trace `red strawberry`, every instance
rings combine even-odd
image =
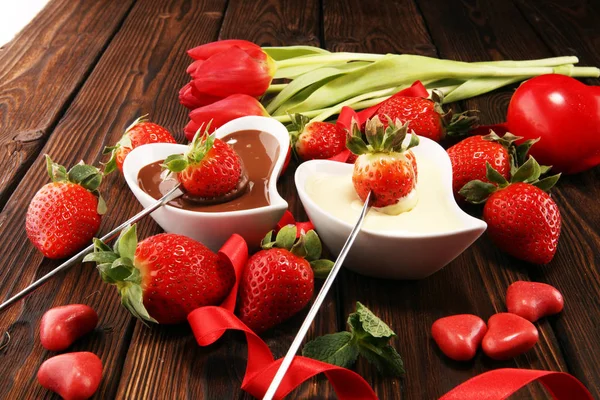
[[[175,154],[168,157],[164,162],[164,167],[177,173],[177,177],[183,188],[189,195],[202,198],[213,198],[225,195],[234,190],[246,178],[241,159],[231,146],[219,139],[215,139],[213,135],[202,134],[199,129],[193,140],[189,145],[188,150],[185,154]]]
[[[388,120],[387,129],[377,116],[365,123],[365,134],[368,144],[363,140],[357,124],[353,124],[352,133],[348,140],[348,148],[355,154],[359,155],[354,164],[354,169],[352,178],[355,190],[363,202],[371,191],[373,194],[373,207],[381,207],[394,206],[405,198],[411,202],[412,206],[404,203],[400,211],[394,209],[388,212],[396,214],[414,207],[415,190],[417,179],[416,160],[410,148],[418,145],[419,141],[417,136],[413,134],[408,145],[403,144],[407,131],[407,125],[400,126]]]
[[[96,261],[103,281],[116,286],[122,299],[122,304],[136,317],[146,321],[168,324],[184,322],[189,312],[199,307],[220,304],[231,290],[235,279],[234,272],[230,265],[203,245],[185,236],[166,233],[152,236],[138,243],[136,233],[136,225],[123,230],[113,249],[98,240],[95,241],[94,253],[88,254],[83,261]]]
[[[87,399],[93,396],[99,386],[102,376],[102,362],[95,354],[88,352],[77,352],[58,355],[48,359],[40,366],[37,376],[38,381],[43,387],[56,393],[66,400],[82,400]]]
[[[292,126],[291,139],[293,148],[300,159],[304,161],[315,159],[327,159],[336,155],[346,149],[346,139],[347,133],[342,127],[332,123],[317,121],[311,122],[306,116],[299,114],[295,114],[292,118]]]
[[[489,135],[483,136],[473,136],[465,139],[451,147],[447,151],[452,165],[453,185],[453,191],[456,199],[464,199],[457,193],[464,185],[473,180],[479,180],[484,182],[488,182],[486,175],[486,163],[490,163],[507,181],[510,177],[511,165],[511,153],[514,153],[512,143],[520,138],[508,133],[501,138],[492,131]]]
[[[423,136],[438,142],[448,134],[460,135],[468,132],[476,120],[476,117],[470,116],[466,113],[454,114],[450,111],[444,112],[441,106],[442,99],[440,93],[435,91],[432,95],[432,100],[418,97],[393,96],[381,103],[376,114],[382,121],[386,121],[388,116],[393,121],[399,120],[402,125],[408,123],[408,127],[417,135]]]
[[[46,155],[47,169],[52,182],[42,187],[35,195],[31,201],[26,216],[26,231],[29,239],[46,257],[56,259],[64,258],[74,254],[88,243],[98,231],[101,221],[101,216],[106,210],[106,205],[97,190],[102,180],[102,173],[95,167],[81,163],[76,165],[67,172],[66,168],[55,163]]]
[[[122,173],[124,160],[131,150],[141,145],[153,143],[176,143],[171,133],[163,127],[155,123],[149,122],[144,118],[147,116],[142,116],[134,121],[125,131],[124,135],[115,146],[105,147],[103,154],[111,154],[111,158],[105,166],[104,174],[112,173],[117,167]]]
[[[560,175],[555,175],[539,180],[541,173],[550,167],[541,167],[531,156],[512,176],[510,183],[487,163],[487,179],[490,183],[477,180],[470,182],[463,187],[460,192],[467,200],[476,203],[485,202],[483,213],[483,218],[488,225],[487,232],[494,243],[501,249],[515,257],[536,264],[544,264],[551,261],[556,251],[561,228],[561,216],[557,205],[545,191],[550,189],[557,181]]]
[[[263,249],[255,254],[248,260],[240,282],[239,309],[240,319],[249,327],[256,332],[260,333],[286,320],[296,314],[306,306],[312,297],[314,286],[314,276],[326,276],[333,265],[330,260],[319,260],[322,247],[318,236],[313,229],[296,240],[296,226],[288,225],[280,230],[276,237],[275,241],[272,241],[273,232],[268,233],[262,243]]]
[[[61,351],[67,349],[76,340],[82,336],[90,332],[96,327],[98,320],[98,316],[94,309],[86,305],[80,304],[72,304],[49,309],[43,316],[40,323],[40,340],[43,347],[51,351]]]

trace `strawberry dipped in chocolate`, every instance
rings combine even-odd
[[[418,174],[416,159],[413,152],[409,149],[419,144],[419,137],[412,132],[409,143],[405,143],[407,131],[407,124],[401,125],[399,120],[393,121],[388,118],[387,128],[377,116],[365,122],[365,135],[367,142],[364,141],[357,124],[353,120],[352,131],[348,137],[347,146],[358,157],[355,163],[352,178],[354,187],[360,199],[364,202],[371,191],[372,195],[372,206],[387,214],[394,215],[409,211],[415,207],[418,200],[416,188]]]
[[[215,138],[214,134],[208,135],[209,125],[203,133],[201,126],[190,144],[186,153],[171,155],[164,160],[163,167],[176,175],[187,200],[206,205],[224,203],[242,195],[247,191],[249,179],[241,158],[231,146],[222,140]]]

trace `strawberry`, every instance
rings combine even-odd
[[[488,182],[486,175],[486,163],[488,163],[506,179],[510,179],[510,173],[523,163],[529,149],[535,141],[528,140],[515,148],[514,143],[521,138],[508,133],[501,137],[491,131],[487,136],[474,136],[464,139],[447,150],[452,165],[453,181],[453,190],[455,198],[459,200],[464,198],[457,193],[465,184],[473,180]]]
[[[94,252],[87,255],[83,261],[95,261],[101,276],[105,282],[115,285],[121,297],[123,305],[136,317],[144,321],[166,324],[184,323],[189,312],[199,307],[220,304],[230,291],[233,286],[235,278],[234,272],[230,265],[202,244],[182,235],[165,233],[152,236],[138,243],[135,224],[123,230],[113,249],[96,238]]]
[[[177,173],[177,178],[186,192],[191,196],[203,198],[213,198],[225,195],[234,190],[246,178],[241,159],[232,147],[219,139],[215,139],[214,135],[202,134],[200,128],[184,154],[175,154],[166,158],[163,165],[166,169]]]
[[[160,125],[146,121],[146,115],[137,119],[126,129],[124,134],[120,140],[113,146],[108,146],[103,150],[103,154],[111,154],[111,157],[105,166],[104,174],[112,173],[117,167],[122,173],[124,160],[131,150],[141,145],[153,143],[176,143],[175,139],[169,131]]]
[[[94,309],[86,305],[80,304],[72,304],[53,308],[44,313],[40,323],[40,340],[43,347],[51,351],[61,351],[67,349],[76,340],[80,337],[90,332],[96,327],[98,320],[98,316]]]
[[[327,159],[336,155],[346,149],[346,132],[342,127],[332,123],[317,121],[311,122],[306,116],[299,114],[292,115],[291,136],[291,142],[297,156],[303,161],[315,159]]]
[[[488,225],[487,231],[489,236],[498,247],[516,258],[537,264],[545,264],[551,261],[556,251],[561,229],[561,217],[558,207],[554,201],[546,192],[558,181],[560,174],[539,179],[541,174],[546,172],[551,168],[541,166],[530,156],[527,161],[513,173],[510,182],[492,167],[490,163],[486,163],[487,172],[486,177],[488,182],[477,180],[467,183],[459,192],[469,201],[475,203],[485,202],[483,213],[483,218]]]
[[[444,112],[441,105],[442,101],[442,97],[441,92],[434,91],[431,99],[419,97],[394,96],[382,102],[375,114],[383,121],[387,121],[386,116],[394,121],[399,120],[401,124],[408,123],[408,127],[417,135],[423,136],[438,142],[444,138],[447,134],[452,135],[460,135],[468,132],[476,121],[476,117],[472,116],[467,116],[468,112],[453,115],[452,111]]]
[[[83,400],[92,397],[98,388],[100,384],[102,376],[102,362],[95,354],[88,352],[77,352],[73,353],[62,354],[52,357],[43,362],[38,371],[37,377],[38,381],[43,387],[56,393],[66,400]]]
[[[365,134],[368,144],[364,142],[357,124],[353,122],[352,133],[348,139],[348,148],[358,157],[354,164],[352,179],[356,192],[362,201],[366,200],[368,193],[372,192],[372,206],[380,208],[393,206],[393,209],[389,208],[384,211],[398,215],[398,208],[402,208],[400,212],[413,207],[416,201],[415,190],[417,179],[417,168],[415,156],[410,149],[419,143],[418,135],[412,134],[409,145],[403,144],[407,133],[407,124],[400,126],[399,121],[394,122],[388,120],[387,129],[377,116],[365,122]],[[410,201],[412,206],[408,205],[403,199]]]
[[[240,319],[255,332],[260,333],[286,320],[296,314],[306,306],[312,297],[314,286],[314,276],[323,277],[327,275],[333,264],[330,260],[319,260],[322,248],[319,237],[313,229],[296,239],[296,228],[293,224],[282,228],[273,242],[273,232],[269,232],[263,240],[262,245],[263,249],[252,256],[247,262],[240,281],[239,304]]]
[[[47,170],[52,182],[42,187],[34,196],[30,203],[26,216],[26,230],[29,240],[48,258],[59,259],[73,255],[90,241],[98,231],[101,221],[101,216],[106,210],[106,205],[97,190],[102,180],[102,173],[95,167],[81,163],[74,166],[67,172],[66,168],[55,163],[46,155]]]

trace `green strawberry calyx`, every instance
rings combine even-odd
[[[280,248],[288,250],[293,254],[299,257],[306,259],[310,264],[313,270],[315,277],[320,278],[326,278],[333,267],[333,261],[321,258],[322,252],[322,245],[319,237],[314,230],[310,230],[297,238],[297,227],[291,224],[281,228],[274,239],[273,237],[274,231],[270,231],[264,238],[261,243],[261,247],[265,250],[273,248]]]
[[[516,136],[509,132],[507,132],[501,137],[496,134],[492,129],[489,134],[482,137],[483,140],[499,143],[500,144],[507,149],[510,159],[510,172],[513,176],[519,168],[521,166],[528,160],[528,153],[530,149],[540,139],[531,139],[524,141],[520,144],[516,146],[516,142],[523,138],[519,136]]]
[[[117,166],[116,162],[116,158],[119,148],[132,148],[132,143],[129,135],[129,131],[139,124],[143,122],[147,122],[148,113],[144,115],[139,117],[131,124],[127,127],[123,135],[119,141],[115,145],[111,146],[106,146],[103,150],[102,154],[105,155],[110,154],[110,158],[108,162],[104,164],[104,174],[107,175],[111,173],[116,170]]]
[[[460,113],[456,113],[451,109],[444,111],[442,105],[444,96],[442,92],[434,89],[431,94],[431,99],[434,103],[434,109],[440,116],[444,129],[445,134],[449,136],[454,136],[454,137],[466,135],[473,127],[477,125],[479,119],[474,113],[478,112],[478,110],[467,110]]]
[[[103,179],[103,174],[99,169],[91,165],[87,165],[82,161],[74,166],[68,171],[65,167],[52,161],[49,155],[45,154],[47,172],[53,182],[68,182],[76,184],[91,192],[93,194],[98,198],[97,213],[101,215],[105,214],[107,210],[107,206],[98,189]]]
[[[189,166],[193,166],[199,164],[213,147],[215,139],[215,134],[208,134],[211,123],[209,122],[204,130],[202,125],[201,126],[188,146],[187,151],[183,154],[173,154],[167,157],[163,162],[162,167],[172,172],[178,173],[183,171]]]
[[[408,144],[404,144],[405,139],[408,131],[408,123],[402,124],[399,119],[393,120],[386,116],[388,124],[387,128],[377,116],[367,120],[365,124],[365,131],[366,143],[356,120],[352,119],[351,128],[347,140],[346,147],[353,153],[357,155],[372,153],[402,153],[419,144],[419,138],[413,131],[411,134],[411,139]]]
[[[288,126],[288,130],[290,134],[290,139],[293,147],[297,141],[300,135],[304,130],[306,126],[310,123],[310,119],[306,116],[302,114],[296,113],[298,114],[288,114],[292,123]]]
[[[155,319],[150,316],[143,303],[143,291],[141,286],[142,280],[139,268],[135,264],[135,253],[138,242],[137,238],[136,225],[134,224],[122,230],[118,239],[112,248],[97,238],[94,239],[94,251],[84,257],[83,262],[96,262],[98,270],[103,281],[116,287],[120,295],[122,304],[126,308],[137,318],[144,322],[149,322],[158,323]]]
[[[393,346],[388,342],[397,335],[392,329],[361,303],[357,302],[355,312],[350,314],[347,321],[351,330],[321,336],[307,343],[302,350],[302,355],[311,358],[346,368],[353,367],[359,355],[376,366],[380,373],[393,376],[402,376],[404,372],[403,362],[401,357]]]
[[[486,179],[490,182],[484,182],[480,180],[474,180],[466,184],[459,190],[459,194],[465,197],[467,201],[476,204],[484,203],[492,194],[507,187],[512,184],[517,183],[527,183],[537,187],[547,192],[557,183],[561,175],[560,173],[540,179],[541,176],[549,172],[552,166],[542,166],[530,155],[527,160],[511,174],[510,181],[506,180],[498,171],[493,168],[489,162],[486,162]]]

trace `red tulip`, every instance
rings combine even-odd
[[[231,39],[229,40],[222,40],[205,44],[191,49],[187,51],[188,55],[195,60],[205,60],[216,54],[229,49],[234,46],[243,50],[252,57],[261,60],[266,60],[266,55],[260,46],[257,45],[252,42],[244,40]]]
[[[251,115],[262,116],[270,116],[261,104],[256,98],[243,94],[235,94],[209,105],[197,108],[190,112],[189,116],[191,120],[185,128],[186,138],[191,141],[198,129],[202,126],[207,126],[210,121],[210,132],[211,132],[228,122],[239,117]]]

